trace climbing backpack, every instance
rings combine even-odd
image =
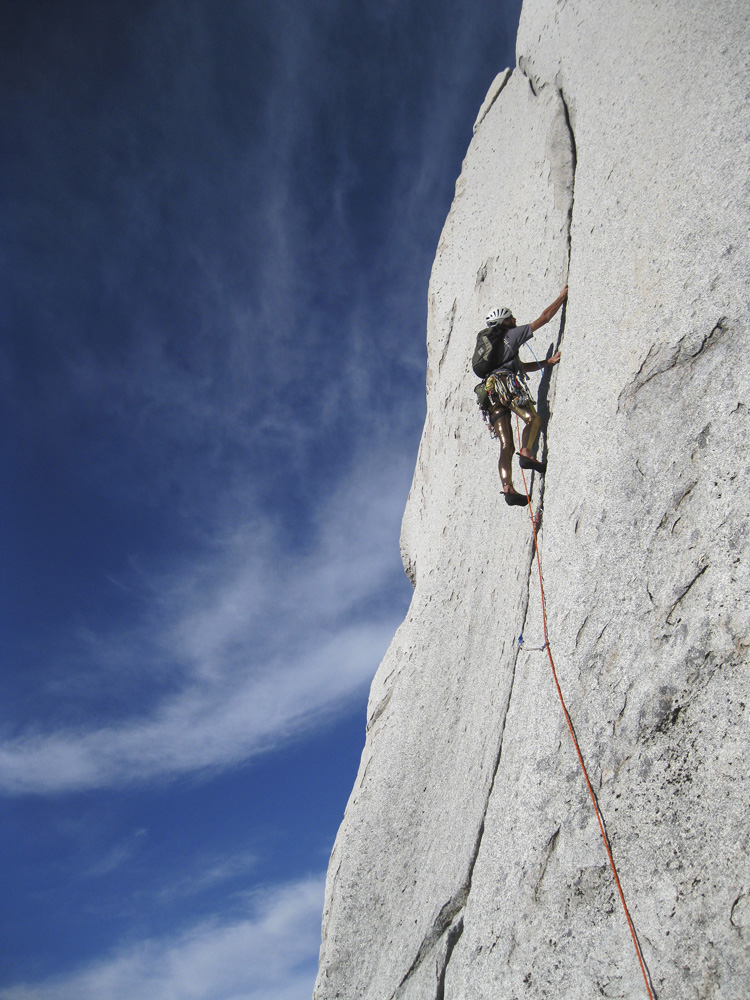
[[[505,329],[492,330],[485,327],[477,336],[475,350],[472,357],[472,367],[475,374],[480,378],[485,379],[497,365],[491,355],[499,340],[503,338],[505,333]]]

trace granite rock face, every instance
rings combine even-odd
[[[427,416],[402,533],[403,563],[415,587],[412,605],[373,681],[362,762],[330,863],[316,1000],[500,1000],[646,997],[646,991],[544,652],[540,602],[528,514],[503,504],[497,471],[498,447],[478,417],[468,359],[488,308],[508,304],[522,323],[533,320],[569,280],[568,308],[531,341],[537,357],[560,344],[561,365],[533,379],[548,429],[539,449],[549,460],[546,478],[532,477],[534,506],[545,503],[540,542],[551,643],[565,697],[590,771],[657,998],[745,1000],[750,996],[750,843],[748,757],[750,746],[750,478],[746,453],[750,436],[749,13],[745,0],[525,0],[519,31],[517,69],[497,77],[479,116],[437,253],[429,290]]]

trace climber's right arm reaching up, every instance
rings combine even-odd
[[[532,322],[531,326],[532,332],[547,324],[555,315],[559,310],[567,297],[568,291],[567,283],[558,297],[542,313],[539,318]]]

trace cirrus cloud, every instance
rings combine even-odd
[[[37,983],[23,983],[4,988],[2,1000],[128,1000],[252,1000],[297,1000],[312,993],[320,942],[320,916],[323,900],[323,876],[313,876],[283,885],[278,885],[254,895],[247,918],[228,923],[216,919],[202,922],[175,936],[130,944],[107,956],[65,976]]]

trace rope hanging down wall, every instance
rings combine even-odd
[[[546,649],[554,682],[564,715],[587,787],[619,896],[627,921],[638,961],[641,969],[649,1000],[655,1000],[650,981],[649,975],[631,916],[627,906],[601,813],[587,770],[558,679],[548,635],[546,607],[536,523],[531,507],[531,500],[524,470],[521,469],[533,534],[540,589],[543,631],[545,644],[541,649]],[[520,439],[520,423],[516,414],[517,431]]]

